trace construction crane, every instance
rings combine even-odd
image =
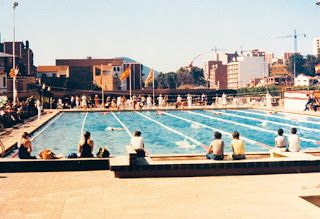
[[[294,63],[294,77],[296,77],[296,55],[298,52],[298,37],[306,37],[306,34],[297,34],[297,32],[298,31],[294,30],[294,34],[292,35],[282,36],[278,38],[293,38],[294,40],[294,61],[293,59]]]
[[[222,51],[222,49],[215,47],[206,52],[204,52],[198,55],[192,59],[190,63],[187,67],[188,68],[192,68],[193,66],[193,62],[200,57],[204,55],[214,51],[214,52],[216,55],[218,51]]]

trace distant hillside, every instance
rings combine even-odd
[[[145,80],[150,71],[151,68],[147,66],[142,63],[143,65],[143,70],[142,72],[143,76],[143,80]],[[127,62],[137,62],[137,61],[127,57],[118,57],[122,59],[123,59]],[[159,73],[157,70],[154,70],[155,74],[155,77],[157,77]]]

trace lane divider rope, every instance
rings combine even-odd
[[[183,137],[188,140],[195,144],[200,146],[204,148],[206,150],[208,149],[207,145],[204,144],[195,139],[192,138],[184,134],[183,133],[168,126],[149,117],[139,112],[136,112],[136,113],[145,118],[151,121],[168,130]]]
[[[191,123],[198,125],[211,130],[220,132],[225,135],[230,136],[231,134],[232,133],[228,132],[222,130],[216,129],[210,126],[206,125],[202,123],[196,122],[193,120],[188,119],[178,116],[168,113],[164,112],[164,114],[172,117],[175,118]],[[241,136],[242,139],[248,142],[255,144],[259,146],[267,149],[271,149],[272,147],[268,145],[262,143],[248,138],[243,136]]]

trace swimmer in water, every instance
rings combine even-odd
[[[161,111],[158,111],[157,110],[156,115],[162,115],[165,114]]]
[[[104,130],[109,131],[122,131],[125,129],[123,128],[118,128],[112,127],[108,127]]]
[[[267,124],[267,123],[268,122],[264,121],[259,125],[264,126],[268,125]]]

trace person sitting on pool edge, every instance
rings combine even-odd
[[[222,138],[222,134],[219,132],[215,132],[214,135],[215,139],[213,140],[208,148],[206,156],[208,159],[217,160],[223,160],[224,158],[224,141],[220,138]]]
[[[286,139],[283,135],[284,131],[283,129],[278,129],[278,135],[275,139],[275,149],[281,152],[286,152],[287,148],[286,150]]]
[[[137,153],[137,157],[145,157],[146,154],[144,148],[144,141],[141,135],[141,132],[140,131],[136,131],[135,130],[134,135],[131,139],[130,143],[133,148]]]
[[[78,149],[78,153],[81,155],[78,157],[83,158],[89,158],[94,157],[92,153],[94,147],[94,143],[90,138],[90,132],[86,131],[83,136],[83,140],[82,138],[80,142],[79,141]]]
[[[233,160],[237,160],[246,159],[245,152],[245,144],[243,140],[239,138],[241,137],[240,136],[239,132],[236,131],[232,133],[233,140],[231,141],[231,145],[233,152],[232,156]]]
[[[35,156],[31,156],[32,149],[32,145],[30,139],[29,140],[30,134],[26,132],[24,132],[20,141],[20,147],[19,145],[18,155],[20,159],[36,159],[36,157]]]
[[[296,128],[292,128],[291,130],[291,134],[288,138],[288,151],[293,152],[299,152],[300,148],[301,139],[300,138],[297,134],[297,130]]]

